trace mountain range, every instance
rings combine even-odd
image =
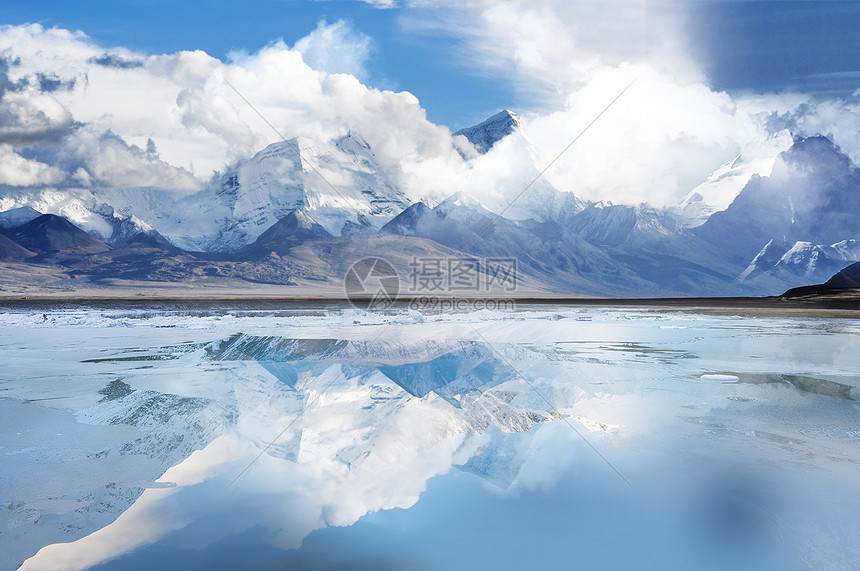
[[[190,195],[150,189],[36,189],[0,188],[0,293],[9,296],[36,290],[73,291],[83,288],[216,287],[245,289],[265,286],[285,293],[325,295],[342,294],[343,277],[354,262],[368,256],[386,259],[404,282],[418,260],[476,259],[478,271],[487,272],[480,260],[516,259],[517,294],[634,297],[775,295],[790,288],[823,281],[860,258],[858,218],[860,211],[860,169],[826,137],[793,138],[786,131],[776,135],[753,157],[736,156],[672,208],[592,202],[554,187],[532,163],[522,175],[533,183],[517,196],[503,197],[508,204],[488,206],[462,190],[437,203],[411,198],[399,189],[361,136],[353,132],[327,143],[300,138],[278,142],[218,173],[207,187]],[[528,155],[530,143],[516,114],[504,110],[484,122],[456,133],[473,145],[475,162],[503,141]]]

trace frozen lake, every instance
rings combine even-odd
[[[622,307],[522,307],[514,311],[428,315],[406,310],[374,315],[343,307],[304,306],[209,308],[194,305],[143,307],[0,307],[0,569],[254,568],[259,569],[490,569],[579,568],[698,569],[860,569],[860,321],[805,312],[717,311]]]

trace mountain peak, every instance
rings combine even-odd
[[[210,191],[200,193],[199,198],[205,201],[206,220],[201,220],[201,226],[214,218],[219,229],[214,241],[222,250],[235,251],[252,241],[264,231],[297,209],[304,209],[303,215],[309,215],[331,235],[355,234],[378,228],[402,211],[411,201],[387,176],[369,144],[359,133],[351,129],[339,138],[319,141],[301,137],[274,142],[251,158],[238,161],[220,176],[220,187],[215,190],[217,201],[209,205]]]
[[[425,204],[419,201],[410,205],[394,218],[383,226],[379,231],[382,233],[405,235],[415,235],[418,224],[431,214],[431,209]]]
[[[712,173],[707,180],[697,186],[687,194],[678,207],[685,226],[694,227],[702,225],[715,212],[724,211],[753,178],[770,176],[778,157],[800,141],[786,129],[772,134],[766,138],[748,146],[739,154]]]
[[[517,115],[509,110],[505,109],[482,122],[474,126],[462,129],[453,134],[456,135],[464,135],[477,149],[482,154],[488,151],[499,141],[507,135],[513,132],[515,128],[521,127],[521,123]]]
[[[260,245],[273,243],[288,239],[297,239],[299,240],[310,239],[331,238],[331,234],[322,226],[315,221],[308,213],[301,209],[296,209],[280,219],[272,226],[259,236],[255,243]]]
[[[833,168],[846,169],[850,164],[850,159],[841,148],[830,139],[822,134],[803,138],[795,136],[791,147],[783,153],[783,157],[789,162],[798,163],[806,163],[819,168],[823,165]]]
[[[468,207],[482,209],[486,210],[486,207],[477,199],[471,195],[463,191],[459,191],[450,196],[436,206],[434,210],[438,212],[446,213],[454,207]]]
[[[10,238],[26,249],[39,253],[73,252],[82,254],[103,252],[111,249],[108,245],[90,235],[63,217],[51,214],[44,214],[14,229],[10,234]]]
[[[514,125],[519,126],[520,122],[518,115],[512,111],[507,109],[503,109],[498,113],[486,120],[485,122],[502,121],[508,122]]]
[[[297,229],[310,230],[319,225],[302,209],[297,209],[292,212],[283,218],[281,219]]]
[[[0,213],[0,228],[5,228],[10,229],[22,225],[35,219],[43,214],[28,206],[20,207],[1,212]]]

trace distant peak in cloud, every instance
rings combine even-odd
[[[485,153],[491,149],[495,144],[505,136],[511,133],[515,128],[519,128],[521,124],[519,117],[511,111],[504,109],[486,120],[474,126],[459,130],[454,135],[461,135],[466,137],[476,148],[481,153]]]

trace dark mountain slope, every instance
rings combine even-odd
[[[8,236],[21,246],[39,254],[54,254],[77,255],[89,254],[108,251],[111,247],[82,230],[61,216],[46,214],[8,231]]]
[[[792,147],[780,155],[775,164],[771,175],[767,177],[754,176],[726,211],[714,213],[705,224],[692,230],[694,234],[723,250],[728,260],[744,268],[770,242],[787,250],[799,241],[827,245],[858,236],[860,230],[860,171],[843,152],[825,137],[818,136],[805,139],[797,139]]]

